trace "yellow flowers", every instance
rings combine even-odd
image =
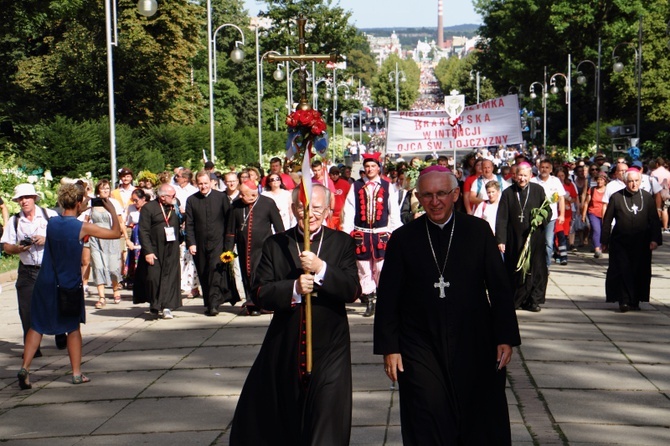
[[[225,251],[227,252],[223,252],[220,256],[220,260],[225,264],[228,264],[234,261],[234,259],[238,256],[232,251]]]

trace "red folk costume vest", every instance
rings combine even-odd
[[[356,203],[356,211],[354,221],[355,228],[351,235],[355,238],[356,245],[357,260],[383,259],[390,233],[384,230],[388,227],[389,213],[388,204],[390,183],[382,179],[380,183],[373,182],[367,183],[358,181],[353,184]],[[366,187],[367,184],[374,184],[374,189],[372,186]]]

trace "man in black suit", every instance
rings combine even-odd
[[[263,244],[268,237],[275,233],[284,232],[284,228],[280,214],[274,200],[268,197],[259,195],[257,187],[253,181],[248,180],[239,186],[240,199],[234,201],[230,212],[226,235],[225,246],[227,251],[232,250],[236,244],[239,257],[245,293],[247,297],[246,309],[249,315],[260,315],[260,310],[253,305],[251,298],[251,288],[256,270],[260,261]]]
[[[200,191],[188,197],[186,204],[186,245],[193,257],[203,291],[204,304],[206,308],[205,314],[209,316],[216,316],[220,305],[226,301],[237,302],[228,288],[228,282],[220,256],[223,251],[227,215],[231,205],[225,193],[212,189],[211,181],[209,173],[203,170],[196,175],[196,185]]]

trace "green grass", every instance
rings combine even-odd
[[[3,252],[0,258],[0,274],[9,271],[18,269],[19,257],[14,255],[9,255]]]

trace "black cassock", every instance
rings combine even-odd
[[[511,437],[505,387],[505,369],[496,372],[497,344],[520,345],[520,340],[511,287],[491,229],[484,220],[457,212],[442,230],[423,216],[396,230],[390,239],[380,279],[374,328],[374,354],[401,353],[404,371],[399,373],[400,409],[403,445],[488,445],[511,444]],[[444,262],[454,220],[455,228],[444,277],[449,284],[442,299],[437,284],[440,276],[429,244],[428,231],[441,269]]]
[[[161,311],[166,308],[173,310],[181,306],[180,285],[180,243],[179,239],[180,221],[172,206],[163,207],[159,201],[150,201],[143,206],[140,212],[139,225],[139,238],[142,249],[138,261],[135,282],[133,286],[133,303],[140,303],[148,302],[152,311]],[[165,229],[169,225],[173,229],[176,241],[167,242]],[[145,256],[149,254],[154,254],[157,258],[153,265],[146,264]]]
[[[195,245],[197,249],[194,261],[203,291],[204,305],[209,309],[214,310],[225,301],[229,300],[234,303],[238,298],[232,296],[229,287],[228,276],[221,261],[220,256],[224,249],[224,240],[227,217],[231,205],[225,193],[216,190],[213,190],[206,196],[199,192],[189,196],[186,202],[186,247]]]
[[[277,207],[273,199],[259,194],[257,201],[249,206],[240,199],[235,200],[232,204],[226,231],[225,250],[232,250],[236,244],[238,253],[243,282],[247,296],[251,295],[251,287],[257,267],[260,261],[261,253],[265,240],[273,234],[273,227],[276,234],[285,230]]]
[[[517,264],[530,230],[531,209],[540,207],[545,200],[546,194],[542,187],[534,183],[529,183],[526,188],[521,189],[518,185],[514,184],[502,192],[496,218],[496,238],[498,244],[505,244],[505,250],[504,259],[506,268],[514,289],[514,298],[515,308],[534,303],[539,304],[544,303],[548,278],[544,232],[546,222],[550,221],[552,212],[548,210],[549,215],[543,224],[536,229],[531,238],[531,255],[529,275],[524,278],[522,272],[516,272]],[[523,221],[519,218],[523,214]]]
[[[609,264],[606,277],[606,301],[636,306],[641,302],[649,302],[650,292],[652,251],[648,248],[652,240],[660,246],[662,242],[661,224],[653,196],[644,190],[632,194],[626,189],[614,193],[611,197],[604,216],[601,237],[601,243],[608,245],[609,253]],[[612,219],[616,219],[616,223],[612,230]]]
[[[348,445],[350,436],[352,401],[352,386],[349,330],[345,305],[356,300],[360,292],[353,239],[346,234],[323,227],[320,232],[313,236],[311,248],[328,265],[323,282],[312,299],[313,343],[313,370],[306,389],[303,384],[305,366],[304,323],[304,304],[291,304],[296,279],[302,274],[298,253],[304,249],[303,235],[294,228],[273,236],[266,241],[255,276],[253,300],[262,308],[275,312],[259,353],[242,390],[233,421],[230,440],[230,446],[241,445]],[[324,238],[319,251],[321,234]]]

